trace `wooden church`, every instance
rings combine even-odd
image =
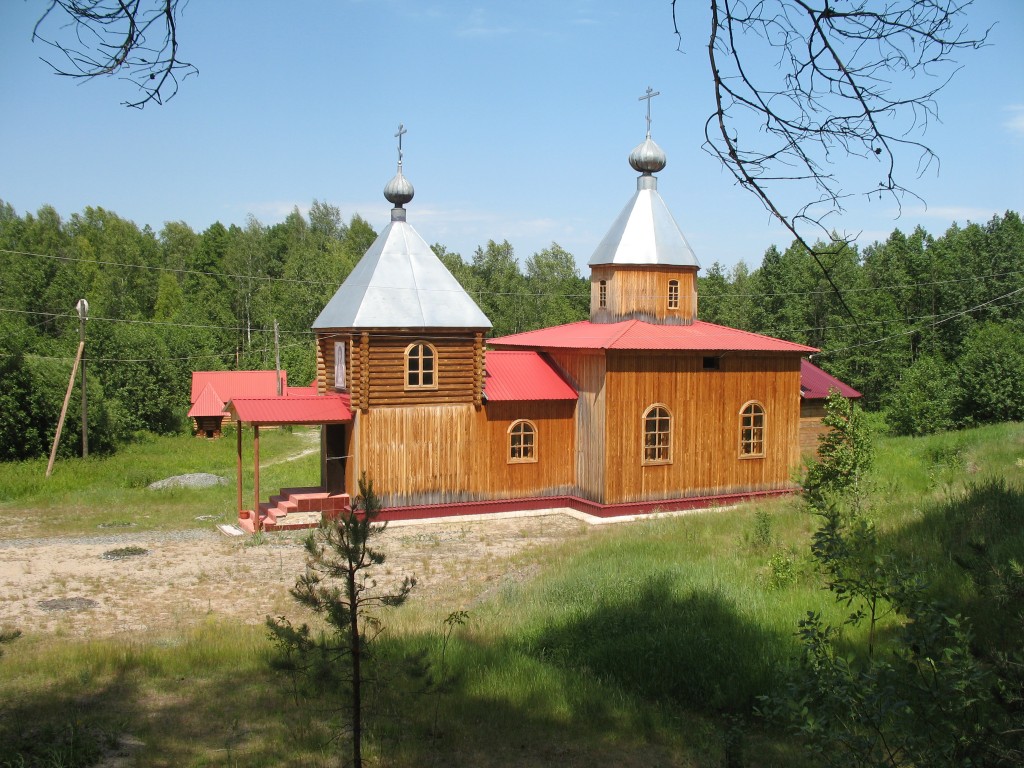
[[[391,519],[566,506],[602,516],[701,506],[792,490],[791,476],[800,459],[801,358],[816,349],[699,320],[696,276],[700,264],[658,192],[656,174],[666,166],[666,155],[650,136],[649,116],[647,137],[628,157],[638,175],[636,191],[590,258],[591,304],[589,320],[497,338],[487,338],[491,323],[406,218],[414,187],[403,175],[400,127],[398,172],[383,192],[393,206],[389,223],[314,322],[319,403],[306,404],[300,421],[272,403],[257,422],[254,402],[232,401],[228,410],[242,423],[322,423],[321,494],[339,499],[355,494],[362,472],[372,479]],[[266,523],[274,523],[278,512],[272,502],[260,506]]]

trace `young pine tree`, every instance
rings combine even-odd
[[[325,522],[305,542],[307,557],[306,572],[299,577],[291,593],[298,602],[320,616],[330,628],[329,632],[314,633],[306,623],[295,628],[285,617],[267,618],[267,627],[283,654],[273,662],[276,667],[297,674],[305,674],[320,682],[339,682],[347,687],[349,724],[352,735],[352,766],[361,768],[362,708],[362,685],[366,679],[363,663],[366,659],[369,645],[383,628],[375,609],[401,606],[415,584],[415,579],[407,576],[392,592],[380,592],[371,573],[373,568],[384,563],[386,555],[371,546],[372,540],[384,532],[386,525],[377,521],[382,505],[364,474],[359,483],[359,492],[351,512]]]

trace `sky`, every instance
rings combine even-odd
[[[404,171],[417,190],[407,216],[422,236],[468,258],[479,245],[508,239],[521,261],[556,242],[574,255],[584,275],[590,256],[637,186],[627,155],[646,135],[644,92],[650,86],[661,93],[652,102],[652,136],[667,153],[668,166],[659,176],[659,190],[705,269],[713,263],[759,265],[765,249],[792,240],[702,147],[705,119],[714,106],[706,56],[707,2],[680,0],[681,40],[673,32],[670,0],[522,0],[501,3],[413,0],[190,0],[178,20],[181,57],[199,68],[171,101],[136,111],[121,104],[136,95],[130,84],[112,78],[81,83],[57,76],[43,60],[49,49],[31,40],[32,28],[49,0],[1,0],[0,22],[0,197],[22,215],[52,204],[64,218],[96,205],[158,232],[166,221],[183,221],[199,232],[214,222],[244,225],[249,214],[268,226],[317,200],[338,206],[345,220],[358,213],[379,231],[390,218],[381,190],[396,171],[398,123],[404,124]],[[942,160],[917,179],[912,164],[904,182],[926,202],[854,199],[828,222],[837,229],[858,234],[861,246],[919,225],[938,236],[953,223],[983,222],[1008,210],[1024,212],[1024,6],[1021,0],[978,0],[967,19],[975,35],[994,23],[987,48],[958,57],[963,68],[937,99],[941,122],[931,121],[923,138]],[[832,170],[855,177],[861,172],[838,161]]]

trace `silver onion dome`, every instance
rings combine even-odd
[[[635,170],[644,174],[656,173],[664,169],[667,164],[667,158],[665,153],[657,143],[652,140],[649,133],[645,140],[633,149],[629,156],[629,164]]]
[[[397,207],[401,208],[405,204],[409,203],[414,198],[414,186],[406,179],[402,173],[401,165],[399,165],[398,172],[386,185],[384,189],[384,195],[387,200]]]

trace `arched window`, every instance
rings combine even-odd
[[[653,405],[646,410],[643,417],[643,433],[644,437],[643,452],[643,464],[663,464],[670,463],[672,459],[671,452],[671,424],[672,418],[667,406],[660,405]]]
[[[755,401],[751,401],[744,405],[740,412],[740,458],[764,457],[765,453],[765,409],[761,404]]]
[[[525,420],[517,420],[508,429],[508,463],[516,463],[537,462],[537,432],[534,424]]]
[[[679,281],[674,279],[668,281],[668,309],[673,310],[679,308]]]
[[[607,308],[607,281],[601,280],[598,285],[599,289],[599,308]]]
[[[405,384],[405,389],[437,389],[437,355],[436,350],[431,344],[424,342],[416,342],[407,348],[405,354],[405,371],[406,375]]]

